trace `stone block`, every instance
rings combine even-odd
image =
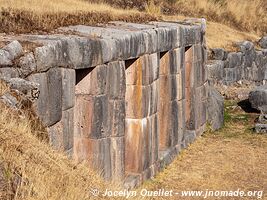
[[[152,150],[151,157],[151,163],[154,164],[158,161],[159,157],[159,130],[160,130],[158,118],[158,114],[156,114],[149,117],[150,122],[151,138],[151,146]]]
[[[211,49],[211,53],[210,58],[213,60],[225,60],[227,57],[227,53],[224,49],[220,48],[213,48],[215,49]]]
[[[127,86],[126,87],[126,93],[125,97],[126,105],[126,116],[127,118],[138,119],[146,117],[149,115],[150,107],[151,101],[150,103],[152,91],[151,93],[151,91],[152,87],[150,86],[131,85]]]
[[[225,63],[225,68],[235,68],[241,66],[242,62],[243,56],[241,52],[235,53],[237,52],[232,52],[228,53],[226,62]]]
[[[71,108],[74,107],[75,99],[75,84],[76,76],[75,71],[74,69],[70,69],[62,68],[61,75],[62,73],[62,110],[66,110]]]
[[[150,120],[146,118],[142,119],[126,119],[126,134],[125,136],[126,140],[125,145],[127,158],[126,156],[125,164],[126,170],[127,172],[140,173],[146,169],[151,165],[151,158],[152,150],[151,135],[152,135],[150,127]]]
[[[142,71],[142,85],[148,85],[153,83],[153,81],[157,80],[159,76],[159,71],[158,58],[158,54],[156,53],[148,55],[148,54],[141,57]]]
[[[53,147],[58,150],[65,151],[71,150],[73,147],[73,140],[74,134],[73,136],[74,128],[74,112],[73,108],[62,112],[62,117],[61,121],[52,126],[47,128],[47,129],[49,136],[50,142]]]
[[[252,90],[249,94],[249,100],[251,104],[252,107],[256,109],[261,111],[264,115],[265,114],[267,113],[267,85],[261,85],[263,86],[259,86]]]
[[[13,60],[17,58],[23,54],[23,49],[21,45],[18,41],[14,40],[16,41],[13,41],[4,47],[3,49],[9,53],[9,57],[12,61]]]
[[[129,60],[125,61],[126,69],[126,84],[129,85],[143,85],[143,69],[141,57],[137,59]]]
[[[11,79],[11,78],[15,78],[19,77],[19,73],[17,69],[16,68],[8,67],[3,67],[5,68],[0,68],[0,78]]]
[[[213,62],[206,65],[207,72],[207,76],[208,80],[215,80],[220,81],[218,80],[223,80],[224,76],[224,61],[219,61],[220,60],[216,61],[213,61]]]
[[[109,100],[109,107],[108,112],[107,110],[109,116],[108,120],[109,124],[109,135],[116,137],[123,136],[124,136],[125,132],[125,115],[126,117],[125,108],[125,101],[123,100]]]
[[[20,67],[20,71],[21,71],[23,77],[26,77],[36,71],[36,64],[35,59],[33,53],[29,53],[19,59],[19,61],[18,66]]]
[[[10,55],[8,51],[1,49],[0,50],[0,66],[11,66],[12,64],[12,58],[11,60]]]
[[[75,105],[74,124],[75,124],[74,129],[75,137],[79,136],[87,138],[96,139],[98,139],[106,137],[110,135],[108,117],[109,117],[108,112],[108,100],[107,96],[98,96],[94,97],[87,95],[76,95]]]
[[[82,161],[87,161],[90,167],[94,168],[97,171],[106,179],[110,179],[112,175],[112,170],[111,172],[112,167],[111,162],[111,152],[110,148],[111,144],[111,139],[109,138],[98,140],[91,139],[78,137],[74,137],[74,154],[73,156],[74,160],[81,162]]]
[[[193,62],[197,63],[198,62],[203,62],[203,57],[202,52],[203,54],[202,49],[202,45],[198,44],[197,44],[193,46]]]
[[[224,80],[227,81],[233,82],[237,81],[237,72],[238,74],[237,68],[225,68],[224,71]]]
[[[125,167],[124,163],[125,159],[125,137],[111,137],[111,143],[110,147],[111,147],[110,151],[111,157],[111,166],[112,178],[115,180],[123,180],[125,173]]]
[[[151,93],[149,96],[150,98],[149,103],[148,107],[149,105],[149,111],[148,115],[150,116],[157,113],[158,111],[159,94],[159,80],[156,81],[154,81],[149,87],[151,88],[149,89]]]
[[[57,66],[57,60],[56,56],[58,51],[59,51],[56,47],[56,45],[46,45],[48,46],[38,47],[36,48],[34,53],[36,61],[37,70],[38,72],[42,72],[46,71],[50,68]]]
[[[51,126],[55,124],[61,120],[62,112],[62,82],[61,69],[59,68],[54,68],[47,71],[49,72],[43,73],[39,73],[30,75],[28,78],[31,81],[39,84],[39,88],[38,88],[40,92],[39,97],[35,103],[34,102],[33,108],[37,115],[41,120],[44,126]]]
[[[120,61],[118,62],[112,62],[108,64],[107,74],[108,78],[108,89],[109,97],[112,99],[124,99],[125,97],[126,83],[125,71],[125,67],[124,62]]]
[[[107,90],[108,85],[109,87],[108,80],[109,79],[108,74],[107,65],[99,65],[98,67],[82,70],[76,70],[76,77],[77,83],[75,88],[75,92],[76,94],[80,94],[93,95],[94,96],[106,94]]]
[[[207,112],[208,120],[211,126],[212,130],[217,130],[221,128],[223,126],[224,122],[224,100],[220,93],[213,88],[214,87],[209,87],[209,94],[207,104]]]

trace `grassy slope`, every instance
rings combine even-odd
[[[153,180],[147,181],[143,187],[155,190],[162,188],[169,188],[179,192],[185,190],[201,190],[206,191],[206,189],[213,190],[236,190],[238,189],[246,191],[262,190],[267,191],[267,177],[266,170],[267,156],[267,139],[266,135],[261,135],[253,134],[251,130],[256,116],[253,114],[248,114],[238,109],[235,103],[227,103],[226,122],[225,127],[214,133],[210,132],[201,137],[186,150],[169,166]],[[263,199],[267,198],[267,193],[266,195]],[[208,198],[212,200],[217,198]],[[192,198],[182,198],[184,199],[191,199]]]
[[[75,200],[88,199],[91,195],[89,191],[95,188],[103,190],[108,187],[114,188],[118,186],[116,183],[112,184],[104,182],[102,178],[95,172],[87,167],[85,163],[78,164],[73,161],[68,159],[63,153],[55,151],[45,142],[35,136],[39,133],[37,129],[32,127],[33,123],[25,112],[19,112],[11,110],[0,103],[0,189],[0,200],[9,200],[13,199],[18,200]],[[4,84],[0,82],[0,95],[10,90]]]

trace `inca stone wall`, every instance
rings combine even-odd
[[[113,22],[99,27],[79,26],[64,27],[56,30],[54,34],[44,35],[23,35],[2,37],[3,42],[17,41],[11,43],[0,50],[0,76],[6,80],[15,81],[17,77],[24,80],[26,85],[33,82],[38,84],[38,91],[30,91],[33,96],[32,107],[42,123],[46,127],[51,143],[56,149],[67,152],[69,156],[78,161],[87,161],[89,165],[100,171],[106,179],[117,179],[125,181],[125,187],[133,187],[156,174],[161,168],[170,163],[175,156],[198,136],[204,132],[207,119],[207,104],[208,90],[206,70],[205,20],[191,20],[180,22],[152,22],[148,24],[136,24],[120,22]]]
[[[238,44],[239,50],[238,52],[228,52],[223,49],[217,48],[219,49],[212,49],[210,54],[211,60],[207,65],[208,77],[213,83],[217,83],[225,85],[230,85],[235,83],[239,83],[248,82],[253,83],[257,85],[265,84],[267,79],[267,50],[264,45],[263,40],[265,38],[262,38],[262,42],[260,42],[262,48],[256,48],[252,42],[246,41]]]

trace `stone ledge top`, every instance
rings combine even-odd
[[[141,55],[167,51],[173,49],[202,43],[203,26],[205,26],[205,21],[194,19],[180,22],[151,22],[148,24],[138,24],[114,21],[104,25],[96,27],[80,25],[75,26],[63,27],[55,30],[53,34],[43,35],[24,35],[0,37],[0,41],[12,41],[17,40],[22,44],[27,43],[37,47],[32,50],[37,65],[36,72],[43,72],[53,67],[63,67],[77,69],[94,67],[98,65],[117,60],[126,60],[139,57]],[[5,65],[0,65],[2,67],[10,66],[12,62],[1,62]],[[2,59],[0,55],[0,60]]]

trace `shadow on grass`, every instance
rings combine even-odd
[[[251,104],[248,99],[244,100],[243,100],[237,103],[237,105],[241,107],[244,112],[249,113],[259,113],[261,112],[256,109],[252,108]]]

